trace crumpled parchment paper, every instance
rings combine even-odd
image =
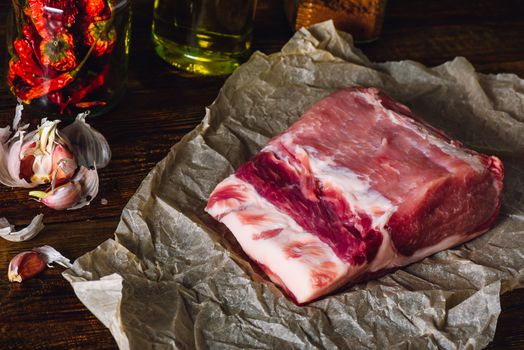
[[[499,294],[524,286],[524,81],[511,74],[486,75],[477,73],[467,59],[458,58],[432,69],[411,61],[372,63],[353,45],[350,35],[336,32],[330,21],[299,31],[278,53],[268,56],[257,52],[228,79],[200,125],[172,148],[168,156],[151,171],[124,210],[115,237],[80,258],[64,273],[82,302],[109,328],[121,349],[230,349],[235,348],[286,349],[339,348],[362,349],[478,349],[487,345],[493,337],[500,309]],[[289,300],[248,261],[225,228],[217,224],[203,211],[208,195],[217,184],[255,153],[274,135],[283,131],[312,104],[335,90],[354,84],[379,87],[433,124],[474,149],[501,156],[505,165],[505,184],[502,214],[491,231],[477,239],[457,248],[442,252],[382,278],[344,290],[301,308]]]

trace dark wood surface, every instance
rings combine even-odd
[[[70,258],[75,259],[113,236],[122,209],[151,168],[166,155],[170,147],[199,122],[204,114],[204,107],[212,102],[225,78],[196,78],[182,76],[161,61],[154,53],[150,41],[152,1],[135,0],[129,86],[125,100],[111,113],[95,120],[94,125],[107,136],[113,151],[112,163],[100,172],[101,186],[99,197],[88,207],[74,212],[53,212],[28,199],[26,190],[13,190],[0,186],[0,216],[5,216],[16,224],[25,224],[38,212],[44,212],[46,228],[35,240],[22,243],[0,242],[0,349],[115,349],[116,345],[109,332],[78,300],[69,284],[61,277],[62,268],[48,269],[37,278],[22,284],[9,284],[5,276],[9,260],[18,252],[46,244],[51,245]],[[466,56],[479,71],[491,73],[512,72],[524,78],[524,2],[519,0],[510,1],[474,0],[463,1],[447,0],[394,0],[389,2],[383,31],[379,41],[359,47],[374,61],[410,59],[431,65],[439,64],[456,56]],[[258,5],[254,47],[266,53],[277,52],[292,34],[286,24],[281,0],[260,0]],[[524,349],[524,290],[518,290],[502,296],[502,310],[495,338],[489,349]],[[0,92],[0,125],[8,125],[13,115],[14,105],[4,86]],[[0,4],[0,30],[3,36],[5,29],[5,16],[9,9],[8,0]],[[100,198],[108,199],[107,205],[101,205]]]

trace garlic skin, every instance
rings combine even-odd
[[[32,219],[31,223],[27,226],[23,228],[16,232],[14,226],[10,224],[8,220],[0,216],[0,237],[6,240],[13,242],[20,242],[29,240],[33,238],[44,229],[43,218],[43,214],[39,214]]]
[[[8,278],[9,282],[16,282],[20,283],[41,273],[46,267],[46,263],[44,259],[39,252],[31,251],[25,251],[17,255],[10,261],[8,269]]]
[[[18,130],[13,133],[9,127],[0,128],[0,182],[6,186],[11,187],[17,187],[30,188],[35,187],[39,184],[32,183],[20,177],[21,159],[20,155],[23,143],[34,136],[35,132],[33,132],[26,134],[24,130]]]
[[[60,265],[66,268],[71,268],[73,265],[68,258],[67,258],[51,246],[46,245],[36,248],[34,248],[33,251],[38,252],[44,260],[47,265],[56,264]]]
[[[111,150],[106,139],[102,134],[92,127],[86,122],[86,118],[89,114],[89,111],[78,115],[73,123],[67,126],[61,130],[61,134],[70,142],[72,152],[76,155],[78,165],[88,168],[94,166],[99,169],[106,167],[111,158]]]
[[[74,210],[79,209],[87,205],[97,196],[99,188],[99,177],[96,168],[94,167],[90,169],[81,166],[78,172],[72,180],[77,181],[81,184],[81,199],[73,206],[67,209],[70,210]]]

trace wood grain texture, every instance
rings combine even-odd
[[[6,276],[8,262],[17,252],[46,244],[52,245],[68,257],[75,259],[113,236],[122,209],[152,167],[166,155],[171,146],[200,121],[204,114],[204,108],[213,101],[225,79],[193,77],[179,74],[156,56],[150,42],[150,29],[152,13],[152,2],[147,0],[135,0],[133,4],[134,13],[129,85],[127,94],[122,102],[112,113],[95,120],[94,125],[107,136],[113,151],[112,163],[100,172],[101,182],[100,196],[88,207],[74,212],[53,212],[28,199],[26,191],[0,187],[0,216],[7,216],[14,224],[26,224],[38,211],[45,214],[46,229],[33,241],[21,243],[0,242],[0,349],[115,349],[116,345],[109,332],[78,300],[69,284],[60,276],[61,268],[49,269],[37,278],[20,285],[7,283]],[[429,65],[437,65],[456,56],[465,56],[483,73],[509,72],[524,76],[524,2],[519,0],[469,0],[465,1],[445,0],[396,0],[389,2],[383,32],[378,41],[360,47],[371,60],[378,61],[413,59]],[[254,33],[254,48],[267,53],[276,52],[293,35],[285,20],[281,0],[259,0]],[[502,296],[502,313],[499,319],[496,336],[489,349],[524,349],[524,289]],[[0,126],[9,123],[14,111],[14,102],[3,84],[0,89]],[[5,33],[5,16],[9,9],[8,0],[0,3],[0,33]],[[100,198],[108,199],[107,205],[101,205]],[[41,116],[32,116],[35,121]]]

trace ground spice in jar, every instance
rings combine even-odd
[[[295,30],[312,25],[312,24],[332,19],[337,29],[351,33],[356,41],[365,42],[377,39],[381,29],[386,4],[386,0],[287,0],[288,3],[286,7],[288,18]]]

